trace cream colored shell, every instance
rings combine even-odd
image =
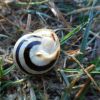
[[[48,72],[55,64],[59,56],[60,52],[60,43],[58,38],[56,34],[53,30],[49,29],[39,29],[33,32],[33,33],[22,36],[16,43],[14,47],[13,57],[16,65],[24,72],[28,74],[42,74]]]

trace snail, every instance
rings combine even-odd
[[[24,73],[33,75],[34,74],[43,74],[51,70],[56,63],[58,58],[59,58],[60,52],[60,43],[58,38],[56,34],[53,30],[49,29],[39,29],[37,30],[32,33],[27,34],[18,39],[18,40],[15,45],[14,47],[13,54],[13,58],[16,66],[18,66]]]

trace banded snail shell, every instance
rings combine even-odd
[[[56,62],[59,56],[60,52],[60,43],[58,38],[54,31],[50,29],[39,29],[30,34],[27,34],[21,37],[16,43],[14,47],[13,56],[15,64],[24,72],[28,74],[42,74],[47,72],[52,69]]]

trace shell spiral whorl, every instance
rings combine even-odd
[[[33,32],[33,33],[22,36],[16,43],[14,47],[13,57],[16,65],[24,72],[28,74],[42,74],[48,72],[53,66],[56,62],[58,57],[59,57],[60,51],[60,45],[59,40],[57,36],[53,30],[49,29],[39,29]]]

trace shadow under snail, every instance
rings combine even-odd
[[[33,75],[31,74],[42,74],[47,72],[52,69],[55,64],[56,63],[58,58],[60,54],[60,43],[58,38],[56,34],[53,30],[49,29],[39,29],[33,32],[34,33],[27,34],[18,39],[18,40],[15,45],[14,48],[13,55],[14,61],[16,65],[17,66],[25,73]]]

